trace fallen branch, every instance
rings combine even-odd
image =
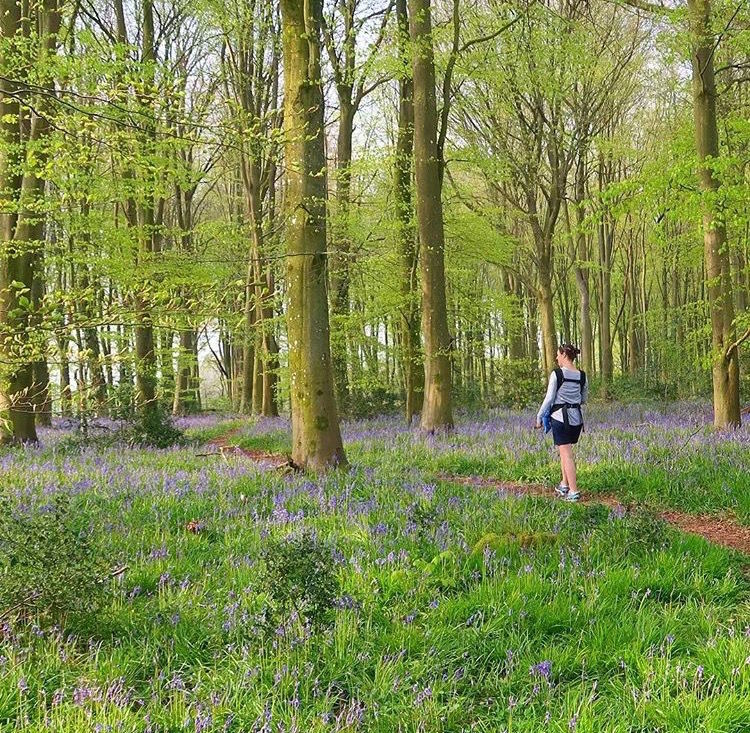
[[[37,597],[38,593],[35,591],[15,605],[7,609],[0,614],[0,621],[4,620],[10,615],[14,612],[24,607],[28,602],[33,600]]]

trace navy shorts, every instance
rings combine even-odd
[[[566,427],[564,423],[555,419],[551,419],[551,427],[554,443],[557,446],[577,443],[583,427],[582,425],[570,425]]]

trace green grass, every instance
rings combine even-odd
[[[71,456],[50,451],[18,453],[5,463],[4,490],[42,504],[49,489],[71,493],[78,508],[100,532],[101,551],[130,566],[107,609],[96,618],[68,619],[64,633],[15,624],[0,642],[0,731],[147,731],[260,731],[268,711],[271,731],[536,731],[742,733],[750,728],[750,591],[745,558],[674,530],[646,510],[619,518],[600,506],[574,506],[534,498],[506,499],[499,491],[436,480],[438,473],[510,473],[512,478],[552,477],[552,456],[515,467],[504,457],[479,457],[460,447],[441,453],[399,438],[388,446],[364,438],[348,445],[354,469],[319,479],[257,472],[244,460],[199,456],[194,449],[93,451]],[[294,618],[285,618],[282,633],[264,629],[263,614],[274,606],[262,581],[261,550],[268,537],[279,538],[303,528],[314,529],[337,548],[340,594],[354,600],[336,612],[329,630],[309,632]],[[253,433],[236,440],[245,447],[276,452],[288,449],[288,435],[276,428],[267,435]],[[600,476],[601,490],[620,473],[598,464],[584,480]],[[662,478],[637,493],[657,502]],[[668,501],[698,502],[695,490],[689,499],[675,492]],[[197,535],[185,529],[191,519],[203,522]],[[683,475],[703,473],[703,467],[687,466]],[[204,440],[222,433],[218,428],[201,433]]]

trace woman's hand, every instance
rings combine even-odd
[[[542,424],[541,423],[537,421],[535,425],[534,424],[534,429],[540,429],[542,428]]]

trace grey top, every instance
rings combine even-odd
[[[554,404],[559,403],[583,404],[587,401],[589,384],[587,379],[582,392],[579,382],[563,382],[558,392],[556,376],[554,370],[550,375],[546,395],[537,415],[537,422],[541,423],[542,417]],[[570,425],[579,426],[583,421],[580,409],[568,409],[568,420]],[[566,368],[562,368],[564,377],[580,380],[580,371]],[[550,415],[553,419],[564,422],[563,409],[559,409]]]

